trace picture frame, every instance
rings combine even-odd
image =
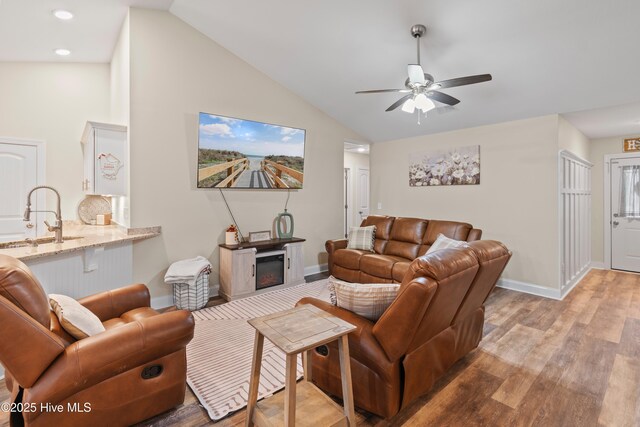
[[[249,232],[249,234],[248,238],[249,242],[257,242],[262,241],[271,240],[271,231],[269,230],[265,230],[263,231]]]
[[[623,146],[623,152],[640,152],[640,137],[636,137],[638,138],[632,138],[624,139]]]

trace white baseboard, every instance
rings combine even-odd
[[[328,265],[326,264],[318,264],[320,265],[315,265],[309,266],[304,268],[304,275],[306,276],[319,273],[328,271]]]
[[[592,261],[590,264],[590,268],[601,269],[606,269],[604,262],[600,262]]]
[[[497,286],[502,288],[544,297],[559,300],[561,299],[561,293],[559,289],[552,289],[529,283],[508,279],[501,278],[498,282]]]

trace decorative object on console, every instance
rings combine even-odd
[[[293,238],[294,220],[292,214],[287,212],[286,207],[284,212],[279,214],[276,219],[277,229],[278,238],[282,239]]]
[[[237,244],[240,242],[238,234],[238,230],[236,226],[232,224],[227,229],[225,233],[225,244],[230,245]]]
[[[105,197],[92,195],[88,195],[82,200],[78,206],[78,217],[86,224],[97,224],[97,215],[111,215],[112,207],[110,201]]]
[[[368,319],[374,321],[378,320],[383,313],[395,299],[401,284],[395,283],[374,283],[368,284],[345,282],[330,276],[328,288],[330,292],[331,303],[335,306],[348,310]]]
[[[111,212],[106,214],[100,214],[96,215],[96,224],[99,225],[110,225],[111,223],[112,216]]]
[[[271,231],[267,230],[263,231],[253,232],[249,232],[249,237],[248,241],[251,242],[256,242],[270,240],[271,238]]]
[[[467,185],[480,184],[480,145],[460,147],[447,150],[442,150],[430,152],[417,152],[409,154],[409,183],[410,187],[423,186],[460,185]]]
[[[103,324],[97,316],[74,299],[65,295],[51,294],[47,297],[49,297],[50,306],[56,315],[63,329],[76,339],[81,339],[89,337],[105,331]]]
[[[347,249],[365,250],[366,251],[373,252],[373,247],[375,239],[376,225],[371,226],[357,227],[352,227],[349,232],[348,239]]]
[[[199,136],[197,188],[280,189],[303,188],[305,130],[294,128],[204,113],[199,113]]]
[[[468,246],[468,242],[452,239],[447,237],[443,234],[439,234],[435,241],[427,251],[427,254],[443,249],[464,247]]]

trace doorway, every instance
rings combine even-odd
[[[360,225],[365,218],[369,215],[370,207],[370,179],[369,144],[350,142],[344,142],[344,210],[343,214],[344,222],[344,234],[346,238],[351,227]]]
[[[43,213],[33,213],[30,222],[22,221],[26,205],[27,194],[34,187],[45,183],[45,163],[44,142],[11,138],[0,138],[0,201],[0,242],[20,240],[27,238],[33,238],[39,235],[38,230],[44,219]],[[32,198],[32,210],[45,210],[45,192],[39,191]]]
[[[640,272],[640,153],[605,156],[605,266],[612,269],[635,272]]]

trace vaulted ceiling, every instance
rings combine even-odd
[[[637,18],[640,14],[640,2],[633,0],[606,2],[599,0],[541,0],[526,2],[507,0],[478,1],[412,0],[326,0],[315,2],[292,0],[267,1],[261,0],[146,0],[58,0],[54,6],[78,9],[76,29],[52,24],[50,14],[45,18],[32,16],[54,7],[39,0],[3,0],[0,4],[0,60],[58,60],[50,55],[53,48],[40,46],[43,40],[75,43],[80,47],[72,60],[107,62],[128,5],[166,9],[325,112],[371,141],[382,141],[549,114],[598,109],[635,103],[626,110],[626,116],[638,115],[634,125],[640,132],[640,96]],[[494,81],[445,90],[462,101],[453,112],[429,117],[418,125],[416,116],[398,110],[388,113],[383,111],[399,97],[393,94],[355,95],[356,90],[403,87],[407,64],[415,62],[415,43],[408,29],[417,22],[426,25],[428,30],[422,44],[422,62],[424,69],[438,80],[474,74],[492,73]]]

